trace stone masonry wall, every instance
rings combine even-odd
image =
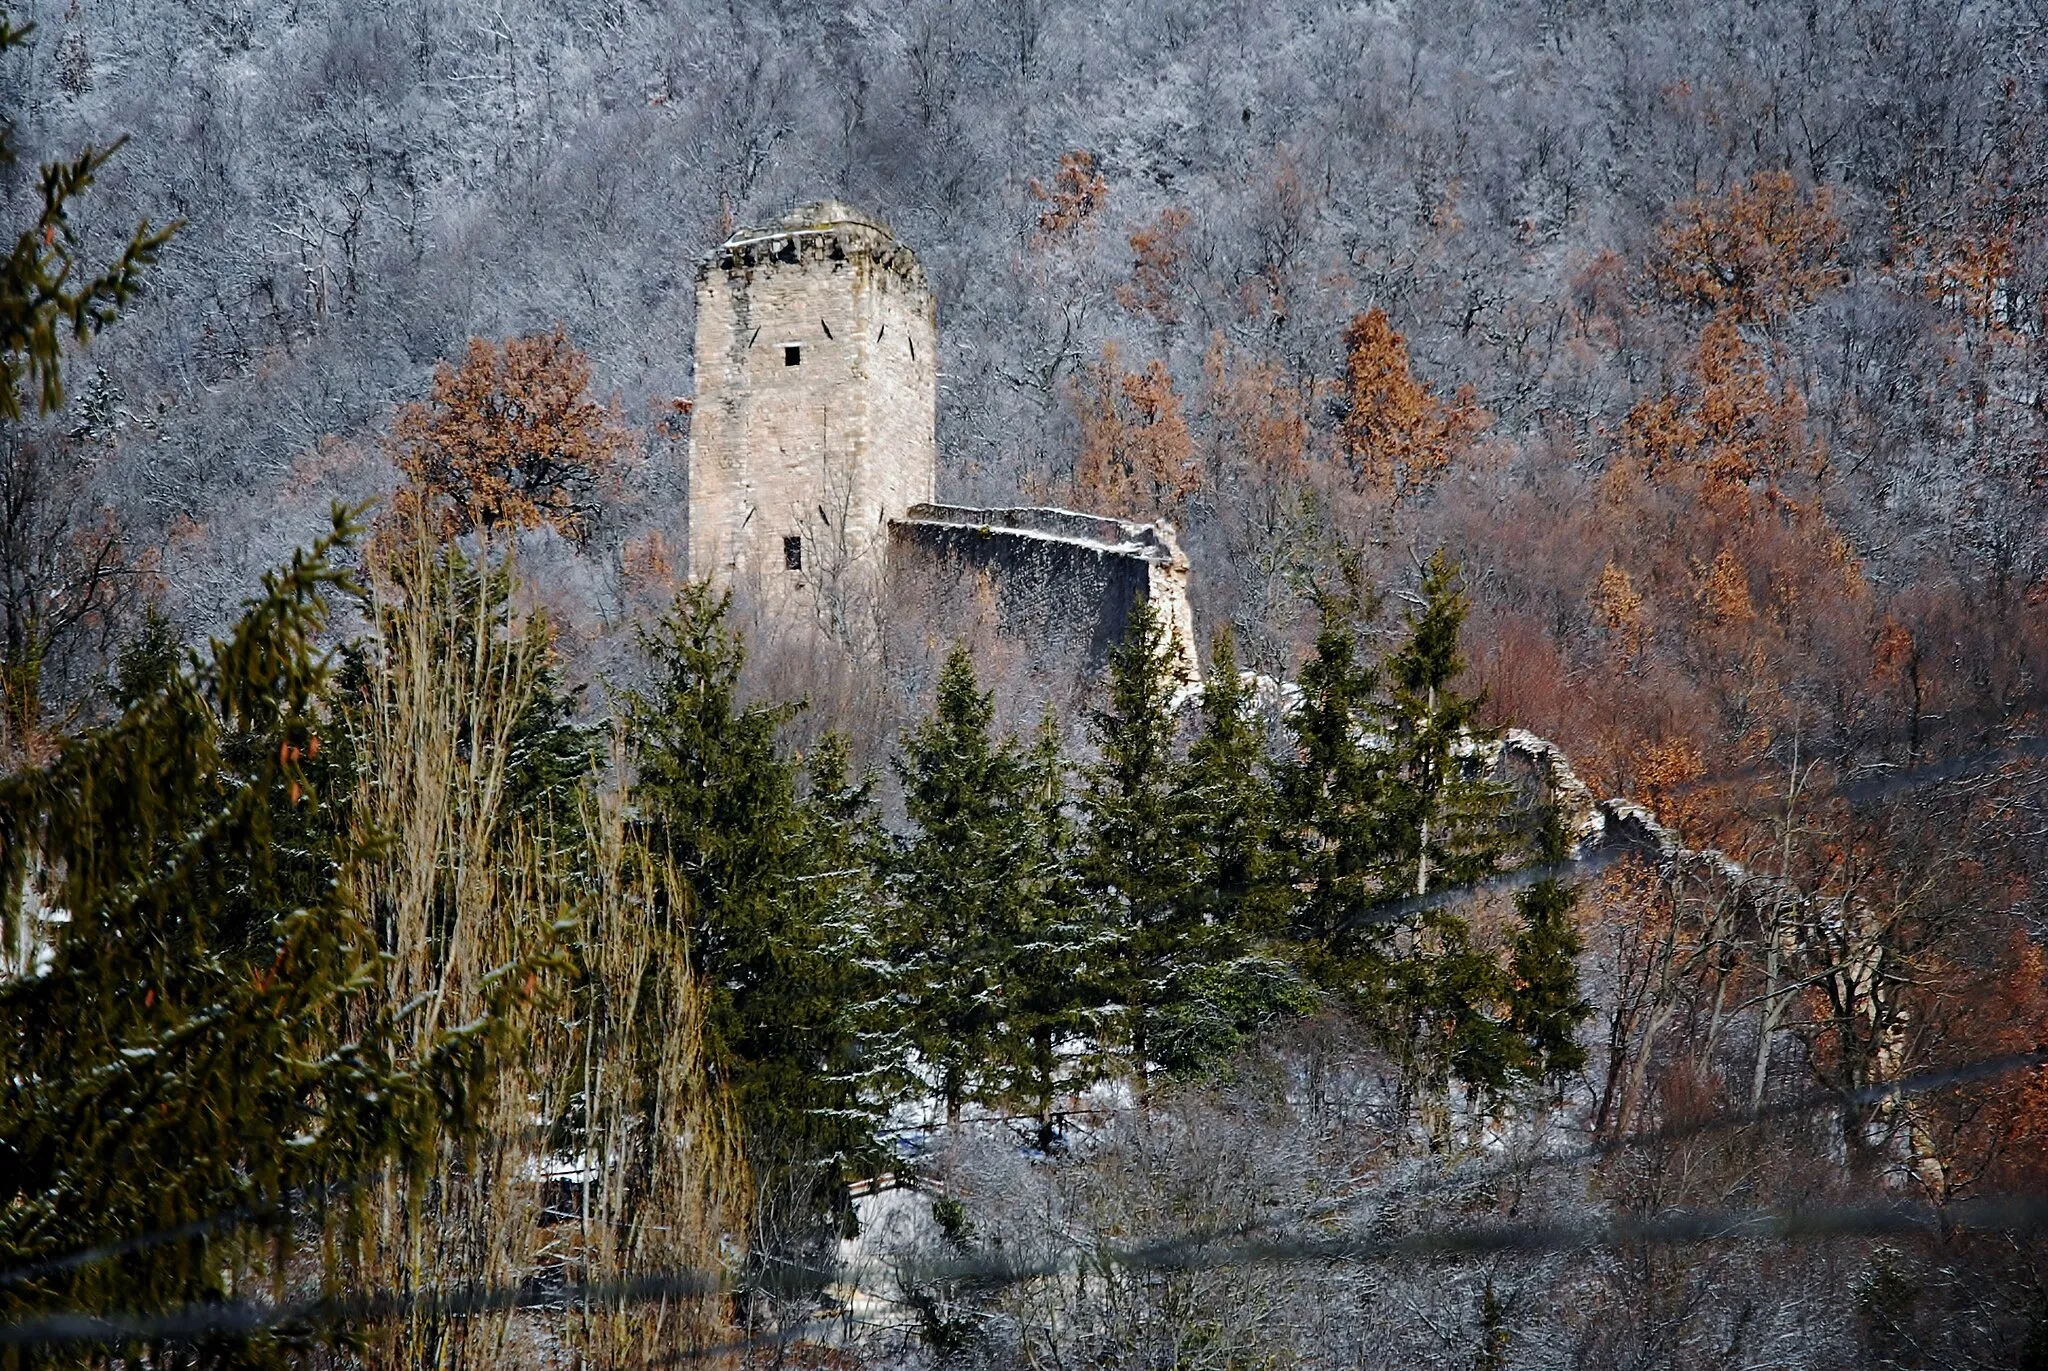
[[[703,260],[697,273],[696,404],[689,449],[689,572],[694,576],[756,584],[770,601],[807,596],[822,615],[847,615],[878,586],[888,523],[933,496],[935,479],[936,304],[914,255],[881,224],[835,203],[804,207],[770,228],[740,230]],[[802,570],[786,569],[786,539],[801,539]]]
[[[1151,602],[1176,638],[1190,679],[1200,679],[1188,593],[1188,564],[1168,523],[1142,524],[1062,510],[1039,508],[973,509],[923,503],[890,525],[890,577],[898,583],[916,583],[917,594],[941,600],[991,593],[1002,630],[1042,657],[1070,658],[1078,665],[1097,670],[1126,632],[1132,611],[1139,602]]]

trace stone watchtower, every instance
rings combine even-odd
[[[739,230],[698,265],[695,353],[696,395],[689,447],[689,573],[725,584],[747,583],[771,602],[807,595],[819,604],[870,596],[879,584],[891,522],[934,495],[936,463],[936,312],[934,298],[915,255],[877,219],[830,201],[799,208],[771,227]]]

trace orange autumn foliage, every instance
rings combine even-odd
[[[2040,1190],[2048,1181],[2048,1067],[2038,1065],[2004,1072],[1902,1105],[1917,1172],[1942,1200]],[[2035,1053],[2048,1038],[2048,953],[2022,930],[2014,927],[1999,941],[1983,942],[1961,957],[1952,943],[1943,955],[1923,956],[1912,1017],[1920,1024],[1921,1052],[1936,1062],[1971,1062]]]
[[[590,399],[591,368],[559,326],[554,332],[512,339],[500,344],[472,338],[460,366],[444,363],[436,368],[429,400],[400,406],[392,426],[393,454],[415,497],[435,507],[446,532],[550,526],[568,536],[580,536],[598,478],[633,448],[633,437],[615,408]]]
[[[1354,318],[1345,333],[1344,415],[1339,436],[1356,488],[1399,501],[1429,486],[1491,420],[1472,403],[1470,388],[1462,388],[1452,404],[1444,404],[1429,384],[1413,377],[1405,337],[1394,330],[1385,311],[1376,306]]]
[[[1623,432],[1631,451],[1653,477],[1681,477],[1694,481],[1708,503],[1733,506],[1745,505],[1754,489],[1775,505],[1792,477],[1818,477],[1825,463],[1806,436],[1806,404],[1794,388],[1775,382],[1764,356],[1745,339],[1733,315],[1723,314],[1708,322],[1689,366],[1689,375],[1677,391],[1638,403],[1629,413]]]
[[[1049,185],[1034,179],[1028,185],[1033,197],[1046,203],[1037,220],[1040,235],[1048,240],[1068,235],[1093,218],[1106,205],[1107,185],[1097,166],[1094,154],[1085,149],[1063,153]]]
[[[1977,1093],[1982,1113],[1968,1116],[1960,1142],[1975,1152],[1986,1189],[1996,1191],[2038,1190],[2048,1179],[2048,1067],[2038,1067],[2002,1078]],[[2048,1038],[2048,958],[2041,946],[2015,928],[2011,934],[2005,953],[1980,1016],[1988,1041],[1971,1045],[1976,1052],[2037,1052]]]
[[[1190,250],[1188,237],[1194,216],[1185,208],[1169,207],[1151,224],[1134,232],[1128,240],[1133,256],[1130,282],[1117,289],[1118,302],[1129,312],[1150,314],[1160,324],[1170,326],[1180,321],[1175,295],[1181,270]]]
[[[1713,811],[1723,797],[1717,788],[1705,782],[1708,775],[1706,751],[1697,737],[1679,735],[1653,742],[1638,741],[1627,764],[1631,792],[1657,813],[1660,819],[1682,832],[1702,834],[1713,830],[1715,817]]]
[[[1894,680],[1903,679],[1916,668],[1919,651],[1912,632],[1888,614],[1880,628],[1872,653],[1873,674],[1877,679]]]
[[[1657,799],[1658,813],[1699,841],[1743,847],[1762,838],[1745,827],[1771,809],[1776,764],[1757,766],[1779,741],[1810,730],[1811,694],[1803,682],[1816,662],[1838,663],[1860,677],[1871,639],[1869,587],[1827,509],[1830,474],[1824,447],[1810,434],[1805,400],[1777,352],[1752,339],[1730,309],[1709,319],[1670,386],[1630,410],[1595,503],[1584,508],[1579,528],[1604,554],[1585,569],[1581,592],[1613,675],[1587,694],[1588,715],[1573,724],[1588,736],[1592,766]],[[1725,788],[1715,778],[1749,777]],[[1651,634],[1647,605],[1658,610]]]
[[[1746,570],[1736,558],[1732,550],[1724,547],[1716,555],[1711,564],[1694,563],[1695,597],[1701,612],[1708,620],[1721,624],[1744,625],[1754,618],[1755,611]]]
[[[1307,478],[1310,437],[1308,407],[1311,395],[1290,380],[1284,369],[1273,360],[1235,356],[1220,332],[1214,335],[1204,357],[1202,406],[1214,447],[1209,465],[1217,482],[1245,478],[1245,491],[1266,492],[1296,488]]]
[[[1847,279],[1839,259],[1847,231],[1833,211],[1831,194],[1825,187],[1804,193],[1787,171],[1763,171],[1720,195],[1696,197],[1677,206],[1660,227],[1649,276],[1670,297],[1706,312],[1729,311],[1744,322],[1759,322],[1789,314]]]
[[[1610,560],[1604,565],[1591,599],[1596,622],[1607,632],[1624,661],[1635,658],[1641,651],[1649,632],[1644,597],[1636,588],[1629,571]]]
[[[1115,344],[1108,343],[1099,362],[1082,369],[1068,392],[1082,433],[1074,471],[1075,496],[1087,507],[1118,515],[1142,518],[1178,514],[1187,497],[1201,486],[1201,472],[1166,364],[1155,359],[1138,371],[1123,371]]]
[[[1996,333],[2012,328],[2016,322],[2014,307],[2018,298],[2013,279],[2018,263],[2015,251],[2014,226],[2008,222],[1992,226],[1972,228],[1940,235],[1946,241],[1925,245],[1926,251],[1912,254],[1924,258],[1920,271],[1921,286],[1928,297],[1960,315],[1967,323],[1984,332]]]

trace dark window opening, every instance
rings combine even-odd
[[[784,364],[788,367],[793,367],[801,365],[801,349],[799,345],[790,344],[784,346]]]
[[[798,536],[787,536],[782,540],[786,570],[802,570],[802,538]]]

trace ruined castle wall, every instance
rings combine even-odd
[[[750,580],[771,591],[849,591],[847,582],[879,578],[888,521],[932,496],[935,482],[936,322],[935,302],[913,255],[877,224],[826,215],[823,222],[798,222],[735,235],[699,265],[696,351],[697,390],[690,445],[690,574],[722,580]],[[801,539],[802,570],[787,569],[785,539]]]
[[[890,580],[912,600],[926,600],[934,617],[955,616],[978,600],[992,610],[998,627],[1046,667],[1056,663],[1091,673],[1098,671],[1125,634],[1136,605],[1149,601],[1176,637],[1191,678],[1198,676],[1187,590],[1188,566],[1167,524],[1141,524],[1053,509],[974,509],[921,504],[890,526]]]

